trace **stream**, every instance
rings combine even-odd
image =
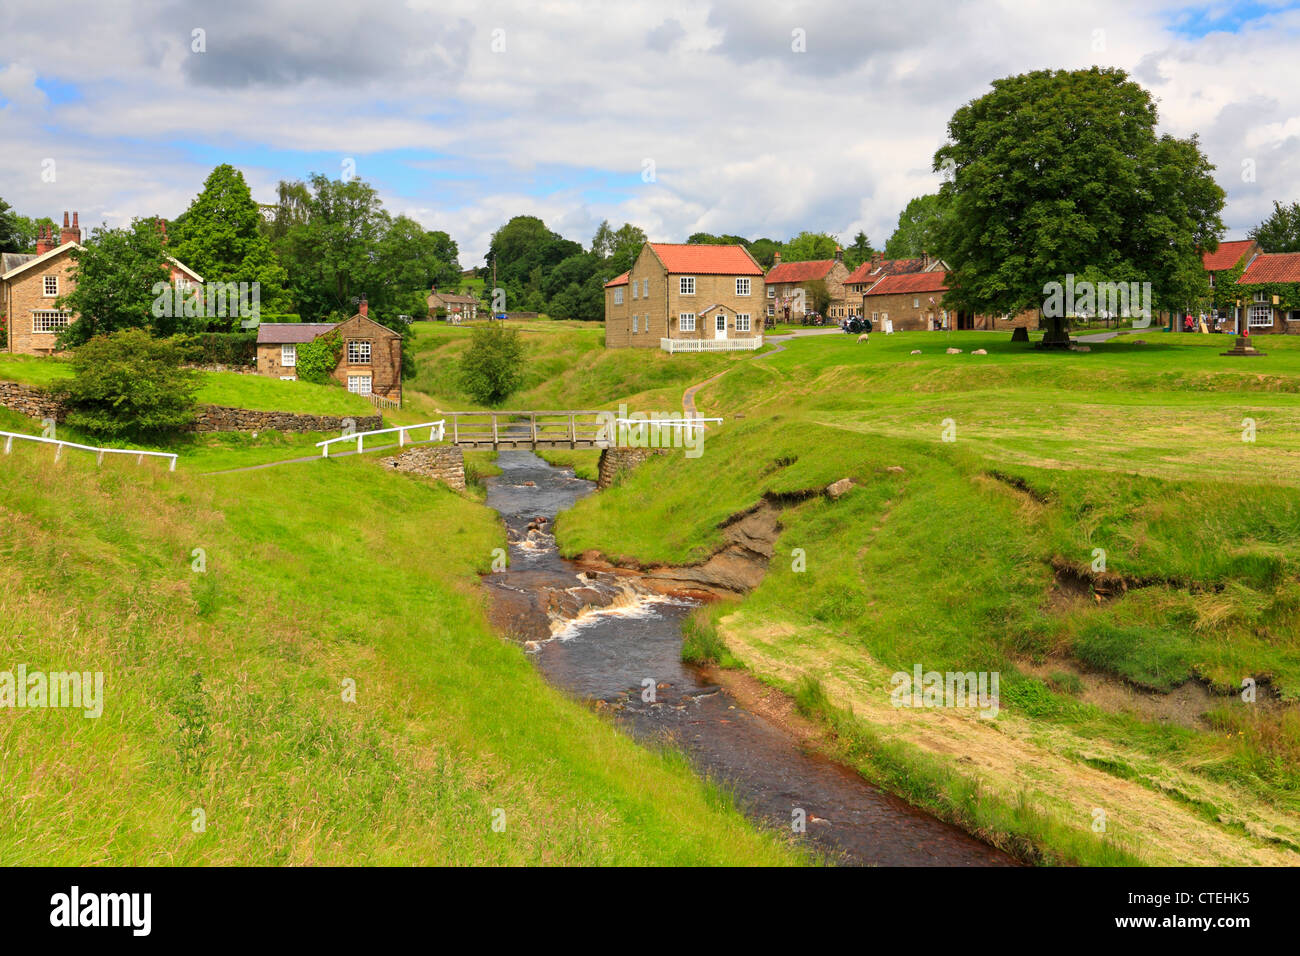
[[[805,750],[789,732],[746,709],[681,659],[682,624],[695,602],[641,591],[626,579],[596,572],[585,573],[559,556],[550,528],[554,517],[594,489],[594,483],[573,477],[572,470],[552,467],[529,451],[502,451],[497,459],[503,474],[488,480],[487,504],[502,514],[510,542],[510,569],[483,579],[492,594],[494,624],[522,640],[550,683],[613,714],[619,725],[636,739],[651,744],[669,740],[686,754],[698,772],[726,784],[747,816],[759,824],[809,841],[832,861],[848,865],[951,866],[1017,865],[1012,857],[872,786],[852,769]],[[795,810],[803,810],[805,831],[794,833]]]

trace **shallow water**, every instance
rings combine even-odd
[[[546,591],[551,620],[538,628],[534,657],[548,680],[582,700],[607,702],[621,725],[637,739],[653,743],[669,738],[686,753],[698,771],[725,783],[750,818],[804,841],[840,862],[853,865],[928,865],[951,866],[1016,865],[1010,856],[870,785],[856,771],[803,749],[790,734],[764,718],[742,709],[726,692],[705,683],[699,672],[681,662],[681,621],[691,611],[692,602],[635,594],[616,582],[581,576],[573,565],[559,557],[549,532],[550,519],[593,489],[593,483],[574,478],[571,471],[553,468],[530,452],[501,452],[498,461],[504,474],[489,480],[488,504],[501,513],[510,534],[510,570],[487,578],[493,588],[520,593]],[[568,593],[597,594],[609,606],[574,613],[563,600]],[[804,834],[792,832],[797,810],[807,822]]]

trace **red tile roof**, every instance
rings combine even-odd
[[[1202,252],[1203,267],[1208,271],[1215,272],[1233,268],[1247,251],[1254,244],[1254,240],[1246,240],[1222,241],[1215,252]]]
[[[924,266],[922,258],[908,258],[904,259],[883,260],[879,266],[873,266],[872,262],[868,260],[855,269],[845,281],[845,284],[867,284],[885,276],[891,275],[915,273],[921,272]]]
[[[764,271],[742,245],[683,244],[650,243],[650,247],[663,263],[671,274],[753,275],[762,276]]]
[[[835,259],[791,262],[784,262],[777,264],[767,273],[765,281],[769,283],[791,283],[808,281],[825,278],[835,264]]]
[[[621,285],[627,285],[629,281],[630,270],[625,272],[606,283],[604,287],[608,288]]]
[[[1239,285],[1270,283],[1300,283],[1300,253],[1285,253],[1271,254],[1261,253],[1252,260],[1238,280]]]
[[[877,295],[907,293],[926,293],[943,292],[947,290],[947,272],[940,270],[928,272],[919,272],[887,276],[880,279],[865,292],[866,295]]]

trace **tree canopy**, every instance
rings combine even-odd
[[[940,192],[912,198],[901,212],[894,232],[886,242],[883,252],[886,257],[892,259],[916,258],[927,252],[935,258],[946,258],[942,251],[941,230],[945,216],[950,212],[950,197]]]
[[[289,277],[260,229],[261,214],[241,173],[227,163],[215,167],[205,182],[203,189],[174,225],[169,243],[170,254],[203,276],[205,282],[259,283],[262,308],[271,312],[283,312],[289,304],[283,288]]]
[[[1300,252],[1300,202],[1293,202],[1288,206],[1274,200],[1274,212],[1248,233],[1249,237],[1257,241],[1265,252],[1274,253]]]
[[[950,167],[955,175],[939,191],[952,206],[939,229],[939,248],[954,270],[947,299],[955,308],[990,314],[1014,313],[1043,304],[1049,282],[1063,283],[1069,273],[1094,281],[1151,283],[1154,308],[1181,308],[1207,290],[1199,250],[1217,248],[1224,196],[1195,137],[1185,140],[1156,135],[1157,110],[1150,94],[1120,70],[1095,68],[1075,71],[1039,71],[994,81],[992,91],[957,110],[948,125],[949,142],[935,153],[935,169]],[[1048,341],[1061,342],[1064,320],[1053,319]]]

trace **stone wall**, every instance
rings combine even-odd
[[[464,490],[466,486],[463,453],[461,448],[454,446],[423,445],[407,449],[397,456],[382,459],[380,464],[398,471],[420,475],[442,481],[453,489]]]
[[[260,411],[211,405],[204,405],[199,408],[198,418],[193,430],[197,432],[221,432],[274,430],[284,432],[317,432],[340,431],[345,427],[345,423],[351,423],[355,431],[362,432],[383,428],[382,415],[360,416],[329,416],[311,415],[274,411]]]
[[[211,405],[199,406],[197,420],[193,430],[197,432],[221,432],[274,430],[294,433],[341,431],[349,421],[357,432],[383,428],[382,415],[332,416],[308,415],[274,411],[260,411]],[[0,382],[0,405],[32,418],[43,419],[48,417],[60,422],[64,420],[65,410],[61,404],[36,387],[12,382]]]
[[[0,382],[0,405],[27,416],[38,419],[53,418],[57,421],[62,422],[65,411],[60,403],[47,395],[44,391],[35,387],[13,382]]]
[[[613,484],[620,473],[630,470],[648,459],[651,455],[668,453],[668,449],[644,448],[609,448],[602,451],[599,461],[597,486],[598,490],[604,490]]]

